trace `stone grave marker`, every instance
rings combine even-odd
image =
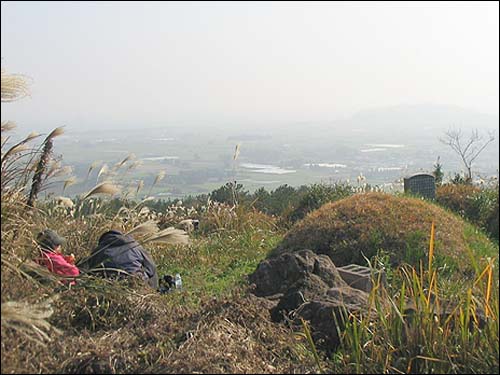
[[[435,199],[435,178],[433,175],[424,173],[419,173],[404,179],[404,192],[422,196],[423,197],[429,199]]]

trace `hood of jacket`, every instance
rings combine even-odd
[[[125,245],[129,245],[130,247],[134,247],[139,245],[136,240],[132,237],[128,235],[124,234],[119,231],[115,230],[111,230],[102,234],[98,241],[98,248],[120,247]]]

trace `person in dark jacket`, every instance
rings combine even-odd
[[[133,275],[137,275],[147,282],[153,288],[158,289],[158,276],[156,266],[151,256],[132,236],[124,234],[116,230],[110,230],[101,235],[98,241],[98,245],[92,252],[90,256],[85,263],[84,267],[89,269],[104,268],[105,275],[119,273],[123,274],[123,272]]]

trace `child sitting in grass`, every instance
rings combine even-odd
[[[66,242],[65,238],[60,236],[54,231],[50,229],[46,229],[37,235],[37,242],[41,249],[41,257],[37,259],[38,263],[45,266],[52,272],[58,275],[66,277],[75,277],[81,273],[75,263],[75,259],[74,255],[66,256],[62,254],[62,245]],[[74,285],[76,281],[72,280],[69,285]],[[66,279],[63,283],[68,283]]]

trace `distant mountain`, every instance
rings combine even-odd
[[[348,118],[342,121],[346,125],[368,131],[372,130],[381,131],[404,131],[412,133],[421,132],[424,130],[440,130],[452,128],[457,128],[468,129],[473,128],[494,130],[498,129],[499,119],[499,115],[486,114],[456,106],[439,105],[429,104],[422,104],[424,105],[398,106],[378,108],[363,110]]]

